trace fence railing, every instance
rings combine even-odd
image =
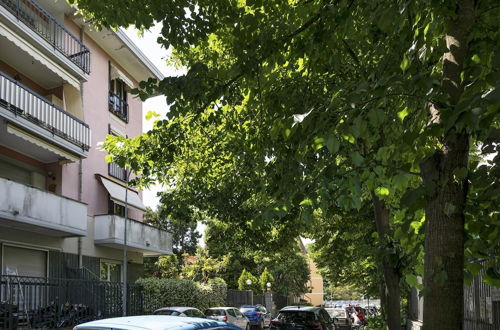
[[[72,34],[60,23],[37,2],[34,0],[0,0],[0,4],[15,16],[19,20],[21,21],[33,31],[45,40],[58,51],[80,68],[87,74],[90,72],[90,51],[81,41]]]
[[[122,283],[88,280],[59,279],[1,275],[0,280],[0,329],[7,329],[25,326],[33,328],[56,327],[70,327],[76,324],[96,319],[122,316]],[[137,315],[143,313],[143,295],[141,286],[133,284],[128,284],[128,300],[127,315]]]
[[[54,134],[59,136],[85,150],[89,150],[91,138],[89,126],[85,123],[44,98],[32,90],[13,79],[0,71],[0,105],[18,116],[25,118]]]

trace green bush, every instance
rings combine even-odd
[[[176,306],[186,306],[198,308],[202,311],[210,307],[219,306],[224,306],[226,302],[227,292],[227,286],[223,279],[213,279],[206,283],[200,283],[189,280],[182,279],[148,278],[142,278],[136,282],[142,286],[144,294],[144,313],[150,314],[159,307]]]

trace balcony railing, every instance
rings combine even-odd
[[[90,51],[81,41],[72,34],[38,3],[34,0],[0,0],[0,4],[15,16],[19,20],[44,39],[58,51],[80,68],[87,74],[90,72]]]
[[[113,113],[124,121],[128,123],[128,103],[116,94],[110,91],[109,94],[109,111]]]
[[[60,137],[80,147],[84,150],[89,150],[90,146],[90,129],[87,124],[55,105],[27,87],[1,72],[0,73],[0,106],[5,108],[15,114],[35,123],[39,126]]]
[[[126,170],[121,167],[117,164],[113,162],[112,163],[108,163],[108,174],[122,181],[126,181],[126,178],[127,174]]]

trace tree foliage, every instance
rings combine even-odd
[[[388,221],[387,235],[379,237],[382,251],[390,250],[379,263],[404,262],[406,254],[413,255],[415,267],[408,270],[418,272],[417,247],[425,209],[426,233],[426,285],[433,287],[427,294],[434,307],[425,310],[437,323],[439,315],[447,314],[457,323],[463,311],[460,294],[464,256],[467,274],[477,273],[483,264],[490,269],[498,265],[500,231],[490,229],[498,227],[498,171],[500,82],[499,9],[493,0],[475,2],[471,0],[395,1],[344,0],[282,1],[240,0],[236,1],[188,0],[159,3],[131,0],[103,4],[98,0],[79,0],[78,5],[87,17],[104,26],[133,25],[146,29],[159,21],[163,26],[159,42],[174,49],[172,63],[189,68],[186,75],[142,82],[136,93],[143,98],[154,93],[165,94],[170,107],[169,119],[158,121],[152,131],[133,139],[110,137],[104,145],[120,164],[128,163],[141,177],[142,185],[157,180],[171,188],[162,196],[170,214],[200,209],[220,221],[265,231],[277,224],[285,235],[295,237],[312,226],[317,212],[326,220],[350,212],[359,212],[368,200],[383,203]],[[469,160],[470,150],[479,150],[481,161]],[[497,279],[495,272],[487,271],[485,279],[492,283]],[[452,275],[453,281],[442,281]],[[435,223],[445,226],[440,231]]]

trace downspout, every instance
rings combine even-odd
[[[82,159],[79,160],[78,171],[78,188],[79,186],[78,193],[78,201],[82,202],[83,186],[83,174],[82,167],[83,169],[82,163]],[[83,260],[82,251],[83,239],[82,237],[78,237],[78,268],[81,269],[83,268]]]
[[[78,168],[78,201],[82,202],[83,188],[83,171],[82,160],[80,157]],[[83,256],[82,252],[83,248],[83,237],[78,237],[77,249],[78,259],[78,268],[83,270]],[[85,109],[83,103],[83,90],[84,84],[80,81],[80,98],[82,103],[83,115],[85,114]],[[84,33],[84,24],[80,29],[80,39],[83,43]]]

